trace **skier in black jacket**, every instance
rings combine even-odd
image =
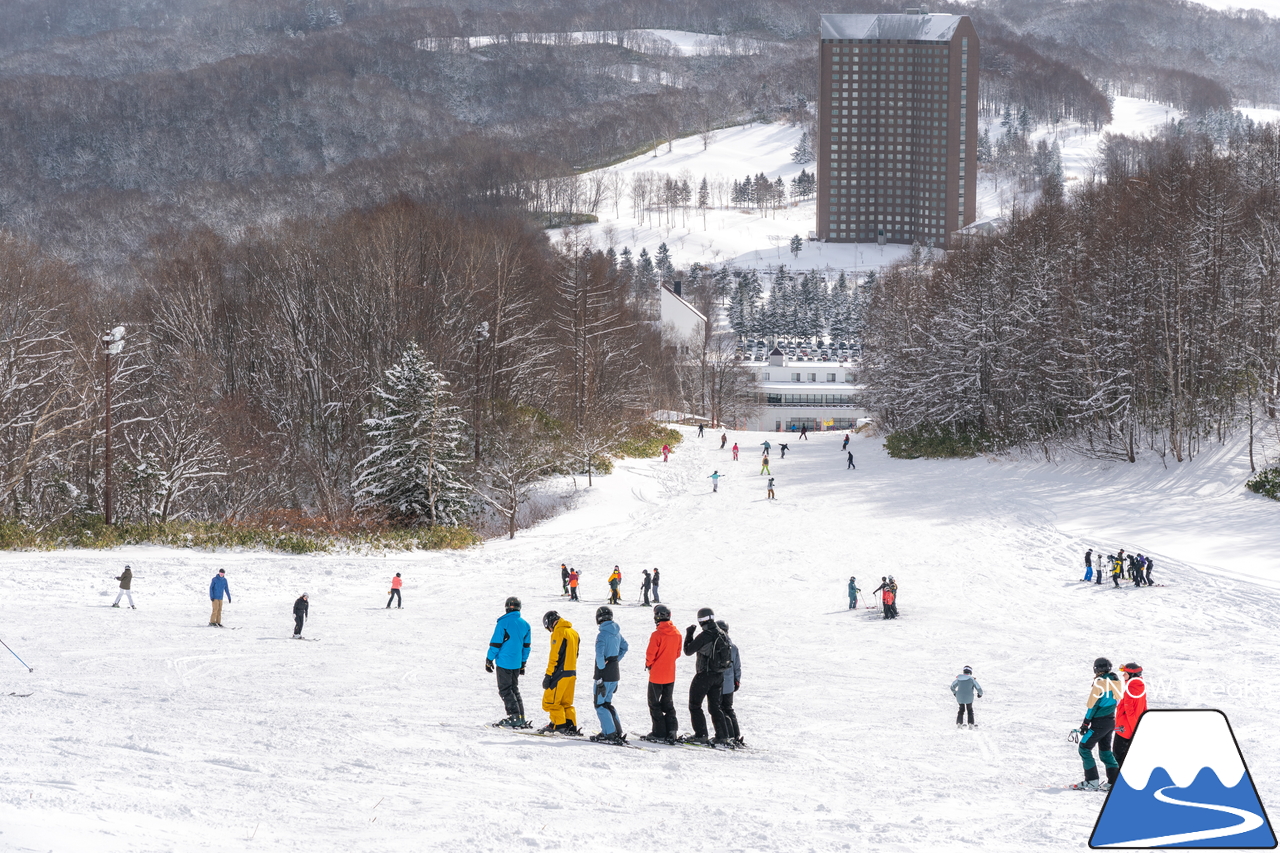
[[[643,599],[643,605],[647,607],[651,606],[649,596],[652,583],[652,579],[649,570],[643,570],[643,577],[641,590]]]
[[[307,593],[303,593],[295,602],[293,608],[293,612],[295,619],[295,625],[293,638],[297,639],[301,639],[301,634],[304,621],[307,618],[309,606]]]
[[[708,744],[706,720],[701,707],[705,698],[711,716],[717,745],[731,745],[727,733],[726,723],[721,707],[725,657],[729,667],[733,666],[728,637],[719,630],[711,607],[698,610],[698,624],[687,627],[683,648],[685,656],[696,655],[695,675],[690,685],[689,708],[694,734],[685,740],[692,743]],[[700,625],[702,631],[695,636]]]

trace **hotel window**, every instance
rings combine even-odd
[[[826,373],[826,382],[836,382],[836,373]]]
[[[808,382],[812,383],[817,381],[816,378],[816,373],[808,373]]]
[[[793,382],[801,382],[801,374],[798,372],[794,372],[790,375]]]

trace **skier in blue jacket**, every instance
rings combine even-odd
[[[209,593],[212,605],[212,610],[209,626],[223,627],[221,623],[221,614],[224,596],[229,603],[231,598],[227,581],[225,575],[225,569],[220,569],[217,575],[212,579]]]
[[[494,725],[516,728],[528,728],[532,725],[525,720],[523,701],[518,686],[518,678],[525,673],[525,666],[530,653],[531,634],[529,625],[521,616],[521,601],[513,596],[506,599],[504,615],[498,618],[486,657],[485,667],[487,672],[494,672],[496,662],[498,689],[504,703],[508,716]]]
[[[595,646],[595,665],[593,687],[594,704],[602,729],[601,734],[590,736],[593,741],[613,743],[624,743],[626,739],[622,732],[619,718],[611,701],[620,679],[619,661],[628,652],[628,644],[621,634],[619,626],[614,622],[611,608],[603,606],[598,608],[596,615],[598,630]]]
[[[982,697],[983,693],[981,686],[973,676],[971,666],[965,666],[961,674],[952,683],[950,688],[958,703],[958,708],[956,722],[957,727],[964,727],[964,717],[967,710],[967,723],[970,728],[975,728],[973,709],[974,696]]]

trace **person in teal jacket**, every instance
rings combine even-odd
[[[1085,781],[1072,787],[1079,790],[1108,790],[1118,776],[1119,766],[1112,750],[1112,740],[1115,728],[1115,715],[1118,704],[1123,695],[1123,688],[1108,659],[1100,657],[1094,663],[1094,678],[1089,695],[1084,719],[1079,729],[1080,739],[1078,751],[1082,759],[1085,772]],[[1098,748],[1099,756],[1106,768],[1107,783],[1100,783],[1098,770],[1092,752],[1094,747]]]
[[[485,667],[487,672],[494,672],[496,663],[498,689],[508,716],[494,725],[516,728],[528,728],[532,725],[525,720],[523,701],[518,686],[519,676],[525,674],[525,666],[530,653],[531,633],[529,624],[521,617],[521,601],[513,596],[506,599],[504,615],[498,618],[486,657]]]
[[[849,604],[848,609],[857,609],[857,597],[860,590],[856,584],[856,578],[851,576],[848,583],[848,588]]]
[[[612,698],[620,680],[620,661],[628,651],[628,644],[621,634],[619,626],[614,622],[612,609],[606,605],[597,609],[596,617],[598,632],[595,644],[595,666],[593,684],[593,700],[602,730],[600,734],[591,736],[590,740],[618,743],[624,743],[625,739],[617,713],[612,703]]]

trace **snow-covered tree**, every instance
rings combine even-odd
[[[814,161],[814,154],[809,132],[803,132],[797,145],[793,151],[792,157],[792,161],[798,164],[805,164]]]
[[[386,371],[383,384],[375,390],[380,411],[363,422],[363,430],[374,450],[358,464],[354,487],[358,509],[379,510],[396,522],[414,524],[458,524],[469,508],[468,491],[460,476],[466,458],[460,447],[467,426],[452,401],[449,384],[415,344],[410,345],[399,362]]]
[[[798,258],[799,253],[804,249],[804,241],[798,234],[791,237],[789,244],[789,249],[795,258]]]

